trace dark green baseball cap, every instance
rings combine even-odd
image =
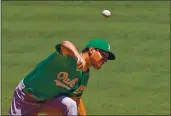
[[[95,38],[91,40],[90,40],[85,47],[85,49],[87,49],[91,47],[94,47],[96,49],[102,50],[109,53],[108,60],[114,60],[115,58],[115,54],[114,53],[110,51],[110,46],[108,42],[103,39],[99,38]]]

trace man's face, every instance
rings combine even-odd
[[[90,49],[89,47],[90,59],[91,64],[96,70],[97,68],[97,70],[101,68],[103,64],[107,62],[107,58],[109,55],[109,53],[98,49],[94,49],[92,46]]]

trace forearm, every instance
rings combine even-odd
[[[76,58],[76,59],[79,57],[79,53],[77,49],[71,42],[67,41],[63,41],[62,43],[61,41],[61,47],[62,55],[66,56],[69,55],[70,55]]]
[[[82,98],[80,98],[80,103],[78,107],[78,114],[81,116],[86,116],[87,114],[86,113],[86,109]]]

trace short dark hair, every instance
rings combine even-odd
[[[82,50],[82,53],[88,52],[89,50],[90,49],[86,48]]]

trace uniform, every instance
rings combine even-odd
[[[20,83],[15,90],[13,99],[9,113],[9,115],[13,115],[12,116],[16,114],[25,115],[29,112],[29,114],[35,114],[40,111],[40,109],[45,101],[49,99],[53,99],[55,101],[56,97],[58,103],[60,98],[61,99],[61,103],[65,97],[80,97],[82,94],[84,89],[87,85],[89,78],[89,71],[85,73],[84,74],[81,70],[77,70],[76,61],[75,57],[69,56],[62,56],[59,51],[53,51],[49,56],[42,61],[24,78]],[[28,93],[33,93],[31,97],[26,94]],[[19,106],[21,107],[17,107],[17,105]],[[50,102],[49,105],[51,105]],[[27,109],[27,111],[24,110]],[[59,96],[64,96],[62,97]],[[47,102],[46,105],[48,104]]]
[[[52,52],[49,56],[42,61],[21,81],[15,89],[9,113],[10,116],[21,115],[36,115],[40,112],[43,107],[47,107],[50,106],[55,108],[60,111],[64,112],[64,115],[76,115],[78,111],[77,110],[77,105],[75,101],[70,98],[75,97],[81,97],[83,92],[87,85],[89,78],[89,68],[87,72],[83,72],[82,70],[77,70],[77,68],[76,63],[77,63],[76,59],[72,56],[63,56],[61,55],[60,44],[56,45],[56,50]],[[110,45],[105,40],[97,38],[97,39],[90,40],[84,49],[89,49],[87,48],[93,47],[96,49],[102,50],[109,53],[108,60],[113,60],[115,59],[115,55],[110,50]]]

